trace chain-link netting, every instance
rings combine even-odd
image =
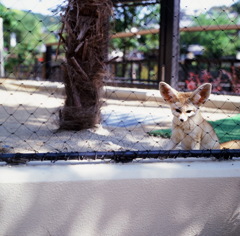
[[[142,1],[112,1],[113,16],[110,20],[109,29],[109,40],[108,59],[106,63],[110,76],[104,77],[104,85],[101,89],[101,122],[92,128],[77,131],[60,129],[59,121],[62,109],[66,104],[66,96],[63,65],[66,61],[65,54],[67,49],[64,45],[65,36],[62,20],[66,6],[70,3],[70,11],[75,1],[71,0],[52,7],[52,14],[48,15],[37,14],[30,10],[26,11],[14,10],[14,5],[9,8],[0,3],[0,13],[3,20],[3,27],[0,90],[0,136],[1,154],[0,160],[12,163],[24,163],[30,160],[94,160],[135,161],[147,159],[159,159],[183,157],[214,157],[226,159],[239,156],[239,150],[234,150],[230,147],[222,151],[216,150],[200,150],[182,151],[179,145],[176,150],[165,150],[170,138],[173,115],[168,104],[164,101],[158,89],[159,79],[158,73],[159,59],[159,36],[161,5],[161,1],[156,0]],[[211,83],[213,88],[212,94],[208,102],[200,108],[205,119],[210,122],[218,137],[220,143],[239,139],[240,129],[240,102],[239,98],[240,76],[240,69],[239,10],[240,2],[236,0],[221,6],[215,6],[201,10],[190,9],[187,1],[181,4],[179,43],[179,77],[176,88],[182,91],[194,90],[204,83]],[[78,43],[77,51],[92,40],[86,40]],[[187,136],[193,131],[189,130]],[[177,109],[182,109],[180,104]],[[199,126],[198,122],[193,126]]]
[[[113,35],[110,44],[110,56],[115,59],[111,64],[111,70],[114,75],[114,82],[120,84],[138,84],[138,86],[145,85],[151,88],[154,84],[156,85],[158,80],[157,76],[158,66],[159,35],[160,11],[160,1],[156,0],[146,1],[134,3],[125,3],[121,1],[115,1],[113,29],[112,32]]]

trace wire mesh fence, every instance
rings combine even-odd
[[[116,60],[111,63],[111,70],[114,75],[114,82],[122,85],[127,84],[136,84],[139,86],[144,84],[149,86],[156,85],[158,79],[157,76],[158,59],[159,37],[160,9],[160,1],[156,0],[154,1],[130,2],[115,1],[114,16],[114,27],[112,31],[113,36],[110,45],[110,54],[113,58],[117,57]]]
[[[110,30],[111,37],[108,55],[109,61],[108,68],[111,74],[111,78],[106,79],[102,89],[101,108],[101,123],[92,128],[76,131],[71,131],[59,129],[59,113],[65,104],[66,95],[61,66],[65,61],[64,47],[58,43],[61,24],[60,10],[64,10],[67,3],[63,2],[52,9],[54,13],[49,16],[37,14],[31,11],[16,11],[1,5],[1,15],[3,19],[4,57],[4,75],[1,79],[0,86],[0,141],[1,149],[0,160],[9,163],[25,163],[29,161],[86,160],[125,161],[174,158],[181,157],[213,157],[225,159],[239,157],[239,149],[209,150],[183,150],[179,147],[175,150],[165,150],[166,145],[169,141],[171,124],[173,117],[172,112],[161,96],[158,90],[158,83],[159,27],[161,2],[156,0],[150,1],[113,1],[113,17]],[[209,121],[216,131],[220,142],[224,142],[239,139],[240,123],[239,111],[240,105],[238,94],[240,85],[238,53],[239,46],[238,32],[239,28],[237,7],[238,1],[233,1],[231,5],[202,10],[198,12],[191,13],[187,4],[182,6],[181,11],[180,32],[179,77],[178,86],[179,90],[194,90],[201,84],[208,82],[213,85],[213,92],[221,95],[212,94],[209,101],[201,108],[204,118]],[[46,44],[48,49],[46,54]]]

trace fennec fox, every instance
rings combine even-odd
[[[170,141],[165,149],[169,150],[174,149],[180,142],[183,150],[210,149],[214,149],[227,148],[236,149],[240,148],[240,141],[236,140],[224,143],[220,145],[218,138],[213,128],[202,116],[199,107],[207,101],[211,93],[211,87],[212,87],[210,83],[206,83],[202,85],[192,92],[179,92],[174,89],[169,85],[164,82],[160,82],[159,87],[160,92],[165,101],[169,104],[173,115],[172,126],[172,133]]]

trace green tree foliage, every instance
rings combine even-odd
[[[44,44],[57,41],[56,34],[59,28],[60,24],[59,18],[50,17],[39,14],[35,14],[29,11],[12,10],[3,6],[4,5],[0,4],[0,15],[3,19],[4,29],[4,45],[6,49],[7,56],[5,58],[5,66],[7,72],[13,72],[18,65],[32,65],[35,63],[35,59],[36,55],[40,53],[40,49]],[[15,34],[17,43],[16,46],[11,46],[10,43],[11,34]]]
[[[14,13],[8,9],[0,3],[0,16],[3,20],[4,32],[4,46],[8,48],[9,48],[10,44],[10,36],[11,30],[14,20]]]
[[[185,48],[192,44],[198,44],[204,46],[205,49],[203,53],[205,57],[217,58],[225,56],[232,56],[236,55],[236,51],[239,47],[239,43],[238,34],[237,30],[204,31],[204,28],[211,25],[226,25],[237,24],[237,19],[236,14],[231,13],[227,8],[220,7],[220,8],[215,7],[205,14],[201,14],[192,18],[192,26],[200,26],[203,30],[199,32],[182,32],[180,37],[181,41],[181,46]]]
[[[128,6],[116,7],[114,10],[114,32],[131,32],[135,28],[137,31],[145,29],[153,28],[159,25],[160,18],[159,20],[160,4],[153,4],[155,5],[141,6]],[[137,48],[140,52],[147,52],[152,49],[158,48],[158,34],[148,34],[150,35],[145,35],[132,37],[128,38],[117,38],[112,40],[111,43],[113,49],[118,49],[122,50],[125,54]]]
[[[40,21],[36,18],[29,12],[25,12],[17,10],[14,10],[14,23],[12,29],[12,31],[16,33],[17,38],[17,42],[22,45],[29,45],[34,49],[36,48],[40,41],[41,42],[42,42],[42,38],[41,34],[42,30],[42,25]]]
[[[236,51],[240,47],[240,43],[238,37],[238,30],[224,31],[205,31],[203,26],[216,25],[222,25],[237,24],[239,19],[236,13],[240,13],[240,0],[229,7],[212,7],[207,13],[198,15],[193,17],[187,17],[192,23],[188,26],[200,26],[204,29],[200,32],[181,32],[180,42],[182,51],[192,44],[198,44],[204,46],[205,49],[203,53],[204,57],[214,57],[231,56],[236,55]],[[156,3],[155,5],[143,6],[132,6],[118,7],[114,9],[115,14],[114,25],[115,32],[130,32],[134,26],[137,30],[153,28],[159,23],[159,17],[160,6]],[[118,38],[112,40],[112,49],[118,49],[126,53],[130,52],[132,50],[136,49],[140,51],[149,53],[153,49],[158,49],[158,34],[149,34],[149,35],[130,37],[132,38]],[[184,12],[180,14],[183,19],[184,17]]]

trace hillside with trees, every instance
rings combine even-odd
[[[4,5],[0,4],[0,17],[3,18],[4,39],[5,55],[5,69],[8,74],[14,72],[19,65],[29,66],[34,64],[37,54],[39,57],[43,47],[46,43],[55,42],[58,40],[57,37],[60,25],[60,21],[59,17],[40,15],[42,14],[36,14],[29,11],[23,11],[6,8]]]
[[[215,25],[215,26],[224,25],[236,25],[239,23],[240,19],[237,11],[236,13],[236,8],[232,6],[228,7],[223,6],[221,7],[214,7],[205,13],[202,13],[196,16],[187,16],[189,22],[192,22],[187,26],[198,26],[202,27],[202,31],[196,32],[182,32],[180,37],[181,41],[180,41],[182,49],[186,48],[190,45],[198,44],[204,47],[202,57],[213,58],[236,56],[237,51],[240,47],[240,42],[238,38],[239,34],[237,30],[229,30],[225,31],[221,30],[217,31],[205,31],[204,29],[205,27]]]

